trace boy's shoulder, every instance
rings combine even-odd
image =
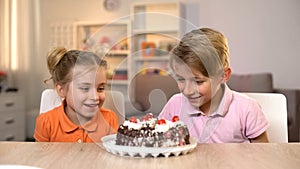
[[[170,101],[174,101],[172,102],[176,101],[174,102],[179,101],[183,101],[181,100],[185,98],[183,94],[181,93],[176,93],[178,94],[174,94],[170,99]]]
[[[255,102],[255,99],[252,98],[248,96],[244,93],[235,91],[232,91],[232,92],[234,99],[239,100],[237,101],[251,102]]]
[[[247,109],[252,109],[254,110],[259,109],[259,103],[254,99],[248,96],[244,93],[233,91],[232,94],[233,98],[231,104],[246,110]]]

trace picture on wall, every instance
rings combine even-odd
[[[155,48],[156,46],[154,42],[143,42],[142,45],[142,56],[145,57],[153,57],[155,54]]]

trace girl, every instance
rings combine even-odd
[[[101,141],[101,137],[106,135],[115,133],[118,127],[118,121],[115,113],[107,109],[101,108],[105,99],[106,75],[107,64],[106,61],[101,59],[93,53],[89,52],[74,50],[67,51],[65,48],[57,48],[48,54],[47,60],[48,68],[56,90],[59,96],[63,98],[62,105],[53,109],[48,112],[41,114],[37,117],[34,137],[36,141],[51,142],[97,142]]]
[[[189,129],[191,136],[197,138],[199,143],[214,143],[237,142],[268,142],[266,130],[269,125],[260,107],[256,101],[247,97],[228,88],[226,81],[230,78],[231,72],[229,65],[229,51],[226,38],[218,31],[208,28],[203,28],[198,30],[194,30],[186,34],[175,48],[171,51],[170,66],[176,78],[181,93],[173,96],[168,102],[158,117],[170,120],[174,115],[178,115],[182,121],[186,123]]]

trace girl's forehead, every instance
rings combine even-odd
[[[78,72],[79,73],[83,72],[96,71],[101,68],[99,65],[75,65],[73,69],[74,72]]]
[[[98,71],[102,71],[105,69],[97,65],[93,65],[89,66],[85,65],[84,66],[80,65],[82,66],[78,65],[80,66],[75,66],[73,69],[74,76],[75,75],[84,75],[88,73],[97,73]]]
[[[88,81],[93,82],[99,79],[100,77],[100,79],[104,78],[102,76],[106,77],[106,72],[105,68],[99,67],[93,67],[79,66],[74,69],[73,80],[74,81],[80,82],[84,81]]]

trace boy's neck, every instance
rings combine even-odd
[[[224,86],[222,85],[221,84],[215,95],[211,98],[210,102],[209,102],[206,104],[200,107],[200,110],[207,116],[208,116],[213,113],[217,110],[220,104],[224,94],[225,90]]]

